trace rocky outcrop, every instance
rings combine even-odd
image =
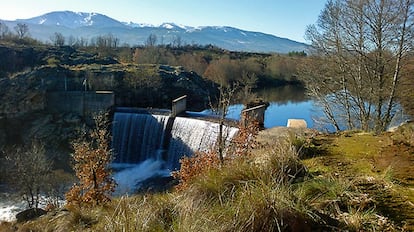
[[[15,45],[13,46],[0,44],[0,78],[8,76],[18,72],[30,70],[38,66],[56,64],[73,66],[83,64],[91,64],[106,65],[119,63],[114,59],[107,56],[100,56],[95,53],[89,53],[78,50],[68,46],[63,47],[39,46],[32,47],[28,46],[19,46]]]
[[[51,101],[59,104],[59,99],[49,99],[58,95],[49,93],[76,91],[80,92],[87,91],[109,90],[115,93],[115,106],[136,107],[171,108],[172,100],[183,95],[188,96],[187,108],[194,111],[201,110],[207,106],[209,95],[215,95],[216,86],[193,72],[186,72],[183,68],[163,65],[152,65],[120,64],[111,58],[103,58],[68,47],[60,48],[29,48],[25,47],[11,48],[0,45],[0,54],[5,56],[0,58],[0,125],[0,148],[8,145],[29,143],[34,140],[39,140],[46,145],[49,152],[54,159],[68,159],[70,150],[69,141],[76,137],[75,130],[87,121],[78,112],[67,110],[63,112],[50,110]],[[21,64],[14,62],[15,68],[5,67],[1,61],[9,58],[27,60]]]

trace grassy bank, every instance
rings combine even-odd
[[[0,226],[0,231],[201,231],[410,231],[414,230],[413,214],[414,210],[414,173],[412,169],[414,160],[413,126],[409,125],[394,133],[385,133],[380,135],[352,132],[331,135],[321,134],[311,131],[296,131],[283,128],[275,128],[261,132],[258,137],[258,145],[252,152],[252,156],[236,158],[219,167],[211,169],[191,180],[187,188],[163,193],[126,196],[114,199],[110,204],[104,207],[84,208],[75,208],[54,211],[36,220],[20,224],[4,223]]]

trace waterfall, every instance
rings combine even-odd
[[[168,150],[168,167],[171,171],[179,168],[179,159],[183,156],[190,156],[197,152],[205,152],[215,147],[219,134],[219,124],[213,122],[189,118],[177,117],[174,122],[171,133],[171,137]],[[229,142],[238,130],[237,128],[229,127],[224,126],[223,135]]]
[[[115,163],[138,163],[150,158],[154,158],[158,159],[162,151],[162,147],[165,129],[168,121],[168,116],[159,115],[143,114],[118,112],[114,114],[113,129],[113,141],[112,146],[115,156]]]
[[[113,167],[119,170],[114,177],[120,185],[125,184],[119,187],[123,189],[134,190],[142,180],[157,176],[162,178],[168,176],[171,171],[179,169],[179,159],[183,156],[190,156],[199,151],[207,151],[215,146],[219,135],[219,124],[213,122],[196,119],[180,117],[173,118],[168,116],[147,114],[134,112],[130,113],[126,112],[115,112],[114,117],[112,133],[113,137],[112,146],[115,156]],[[225,126],[223,132],[227,142],[229,142],[239,129]],[[128,178],[127,182],[124,178]]]

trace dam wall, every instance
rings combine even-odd
[[[46,107],[48,111],[56,113],[74,113],[83,116],[90,116],[94,113],[102,111],[106,111],[115,105],[115,94],[111,91],[60,91],[58,92],[51,92],[47,93],[47,98]]]
[[[263,104],[258,106],[246,109],[241,112],[241,123],[246,126],[250,121],[257,121],[259,125],[260,128],[264,128],[265,110],[266,112],[267,105]]]

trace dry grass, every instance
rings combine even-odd
[[[378,138],[365,134],[352,134],[331,139],[329,144],[324,144],[324,151],[318,154],[317,146],[313,149],[314,156],[301,161],[297,148],[288,141],[282,140],[275,142],[267,140],[267,144],[253,151],[254,156],[240,157],[218,168],[208,170],[197,176],[185,190],[156,194],[147,194],[128,197],[126,196],[116,199],[107,207],[62,211],[47,215],[35,221],[17,226],[35,231],[66,231],[62,228],[67,228],[71,231],[221,231],[395,231],[404,229],[395,220],[385,216],[386,205],[378,201],[379,197],[394,200],[396,195],[405,193],[404,189],[395,182],[394,170],[391,166],[381,169],[375,169],[372,165],[378,156],[381,146],[375,146]],[[370,166],[357,171],[361,164]],[[385,139],[379,144],[390,144]]]

